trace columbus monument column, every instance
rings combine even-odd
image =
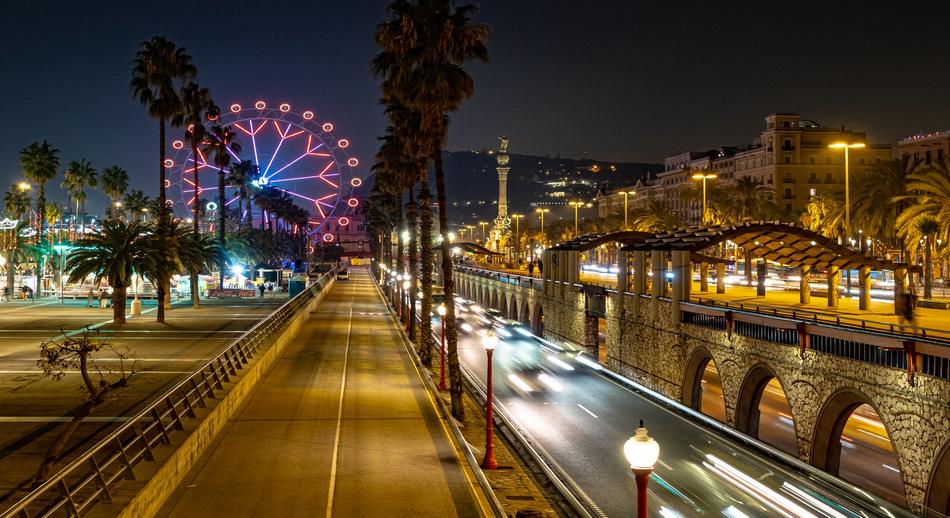
[[[508,147],[509,143],[507,136],[503,136],[499,138],[499,150],[496,156],[499,187],[498,204],[498,214],[494,222],[491,234],[490,247],[496,251],[501,252],[507,247],[511,232],[510,226],[511,221],[508,215],[507,198],[507,175],[510,170],[509,163]]]

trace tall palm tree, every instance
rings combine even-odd
[[[84,204],[87,197],[86,189],[97,185],[97,172],[87,160],[83,159],[77,161],[72,161],[67,165],[61,187],[67,191],[75,203],[76,209],[76,214],[80,223],[80,234],[85,234],[85,211]]]
[[[939,229],[934,237],[945,243],[950,243],[950,157],[931,165],[910,176],[907,186],[908,194],[900,198],[908,204],[897,220],[899,232],[904,236],[910,236],[914,231],[916,223],[921,217],[930,217],[937,221]]]
[[[186,242],[184,238],[183,226],[181,220],[172,220],[168,224],[154,226],[150,232],[142,236],[142,245],[145,250],[144,258],[136,264],[141,273],[151,280],[156,289],[158,301],[156,321],[160,323],[165,323],[165,313],[169,292],[170,281],[173,275],[180,273],[184,269],[181,257],[181,250],[185,245],[194,244],[191,240]]]
[[[183,108],[178,92],[178,85],[194,78],[197,72],[191,57],[184,48],[178,46],[163,36],[155,36],[150,40],[142,42],[133,62],[132,76],[129,86],[133,97],[146,107],[150,116],[159,121],[159,212],[158,216],[160,225],[164,225],[168,217],[168,209],[166,201],[166,134],[166,123],[174,124],[177,116],[182,113]]]
[[[914,227],[915,233],[921,237],[924,254],[924,297],[928,299],[932,298],[933,282],[933,252],[935,244],[936,235],[940,230],[940,225],[936,219],[930,216],[923,216],[915,222]]]
[[[722,187],[714,191],[712,197],[707,196],[707,203],[712,205],[722,216],[726,222],[735,223],[745,221],[770,219],[778,215],[778,209],[773,200],[773,190],[755,178],[749,177],[741,177],[733,185]]]
[[[487,40],[489,29],[488,25],[472,22],[470,17],[476,8],[472,5],[455,6],[450,0],[396,0],[389,5],[391,18],[377,26],[376,40],[382,51],[373,61],[373,71],[383,79],[384,96],[393,96],[402,104],[421,113],[421,130],[431,138],[431,156],[434,163],[439,209],[439,229],[444,234],[448,230],[442,156],[448,122],[447,113],[457,110],[461,102],[472,96],[475,84],[463,65],[470,60],[488,61]],[[463,418],[461,374],[457,353],[457,334],[454,304],[446,305],[447,342],[452,414],[457,418]],[[452,302],[454,295],[451,256],[447,237],[443,235],[441,240],[442,264],[445,299]]]
[[[145,261],[150,251],[145,246],[143,237],[151,230],[150,226],[136,221],[126,222],[116,219],[106,219],[98,231],[82,238],[76,242],[76,248],[69,257],[66,263],[66,268],[70,273],[68,282],[80,282],[92,274],[97,285],[104,277],[112,288],[113,319],[116,324],[126,323],[125,313],[127,288],[131,284],[134,266]]]
[[[243,160],[231,166],[230,173],[227,184],[236,188],[239,194],[237,212],[238,210],[240,226],[244,227],[244,210],[245,206],[249,209],[248,199],[249,195],[249,185],[259,178],[259,168],[252,160]]]
[[[59,151],[45,140],[41,143],[34,142],[19,151],[19,161],[26,178],[37,185],[37,205],[39,242],[43,242],[45,238],[45,207],[46,203],[45,194],[45,184],[55,178],[59,167]],[[37,259],[37,293],[42,296],[41,280],[45,269],[45,258],[41,253]]]
[[[830,238],[835,238],[844,234],[844,204],[838,195],[820,194],[812,198],[801,217],[803,225],[808,229]]]
[[[139,190],[133,190],[123,196],[123,206],[126,212],[130,215],[132,220],[136,220],[145,221],[145,211],[150,207],[150,201],[149,197],[145,195],[143,191]]]
[[[125,194],[129,184],[129,177],[127,171],[117,165],[113,165],[104,169],[100,178],[102,191],[110,198],[110,206],[107,213],[118,217],[121,211],[119,210],[117,205]]]
[[[195,194],[194,199],[196,203],[200,196],[199,187],[199,170],[202,165],[198,147],[205,145],[209,134],[205,121],[217,120],[220,115],[220,110],[214,102],[208,88],[199,86],[196,82],[192,81],[183,86],[179,94],[181,99],[182,109],[180,113],[175,116],[174,121],[180,125],[184,125],[186,129],[185,135],[192,148],[192,158],[193,162],[192,177],[190,181],[193,185]],[[198,205],[194,203],[193,230],[196,234],[200,232],[198,224]]]
[[[242,150],[240,144],[236,142],[236,136],[229,126],[212,126],[205,147],[205,153],[211,157],[213,163],[218,170],[218,204],[219,225],[217,230],[219,242],[223,248],[225,244],[226,208],[227,201],[225,194],[226,185],[224,172],[231,162],[231,153],[238,153]],[[219,277],[219,286],[223,286],[226,266],[223,260],[220,264]]]
[[[904,197],[908,194],[907,185],[912,177],[922,171],[921,161],[905,157],[884,162],[872,164],[868,168],[853,175],[850,196],[852,226],[863,230],[865,235],[889,245],[897,245],[901,252],[902,260],[906,260],[906,252],[896,223],[909,201]]]

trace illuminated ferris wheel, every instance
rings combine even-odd
[[[240,153],[229,149],[233,163],[249,160],[258,166],[258,178],[252,182],[251,190],[270,188],[287,194],[300,206],[310,213],[310,234],[321,234],[320,239],[332,242],[333,234],[326,231],[330,223],[337,222],[344,225],[360,203],[353,191],[363,183],[359,173],[359,159],[348,155],[349,139],[335,137],[333,122],[320,120],[312,110],[295,113],[287,102],[271,108],[264,100],[259,100],[247,107],[237,103],[229,105],[215,124],[231,127],[241,148]],[[197,157],[192,156],[191,146],[184,139],[171,142],[172,150],[165,164],[169,169],[167,188],[176,212],[185,217],[191,216],[195,202],[206,203],[208,213],[217,210],[218,188],[218,169],[199,148]],[[244,218],[260,225],[261,217],[267,223],[268,215],[244,206]],[[239,200],[239,191],[236,186],[226,186],[225,205],[230,206]],[[197,186],[194,179],[196,166],[198,175]]]

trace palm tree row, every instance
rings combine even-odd
[[[407,192],[410,202],[407,206],[410,260],[413,266],[418,263],[420,272],[411,270],[411,275],[420,277],[422,319],[427,322],[431,309],[432,260],[431,248],[436,241],[440,245],[443,286],[446,303],[446,332],[452,413],[458,419],[463,417],[461,374],[458,363],[452,266],[447,235],[447,213],[442,152],[448,130],[448,114],[458,109],[459,105],[474,93],[473,80],[463,65],[470,60],[488,61],[486,42],[489,30],[486,25],[472,22],[470,17],[475,10],[473,5],[454,6],[450,0],[395,0],[389,6],[390,18],[377,26],[376,41],[381,50],[372,63],[373,72],[382,79],[382,99],[390,123],[374,165],[380,187],[374,191],[368,216],[372,224],[383,226],[373,229],[376,236],[386,236],[392,229],[386,221],[398,220],[401,209],[403,192]],[[432,240],[428,165],[431,161],[434,170],[438,202],[440,239]],[[423,331],[420,335],[420,351],[423,361],[429,362],[431,334]],[[398,245],[394,268],[403,270]],[[399,245],[402,240],[402,232],[396,227]]]

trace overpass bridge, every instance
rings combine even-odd
[[[869,281],[871,268],[891,270],[896,280],[894,289],[898,299],[915,267],[864,256],[808,231],[786,224],[755,223],[731,227],[699,228],[661,234],[629,232],[584,237],[544,251],[542,278],[462,266],[454,274],[458,293],[530,326],[535,333],[584,345],[611,370],[683,404],[713,416],[734,429],[785,450],[805,462],[918,511],[950,512],[950,319],[931,319],[935,327],[926,328],[841,314],[837,284],[843,267],[859,270],[859,312],[872,309]],[[746,246],[747,264],[758,261],[757,303],[739,305],[724,299],[723,267],[717,265],[717,287],[710,291],[704,270],[717,262],[714,248],[724,242]],[[615,289],[583,281],[580,270],[580,254],[605,244],[620,247]],[[800,269],[802,280],[798,303],[789,303],[787,295],[771,301],[764,287],[765,259]],[[819,311],[811,303],[811,276],[823,270],[828,278],[827,308]],[[700,297],[694,291],[691,272],[700,268]]]

